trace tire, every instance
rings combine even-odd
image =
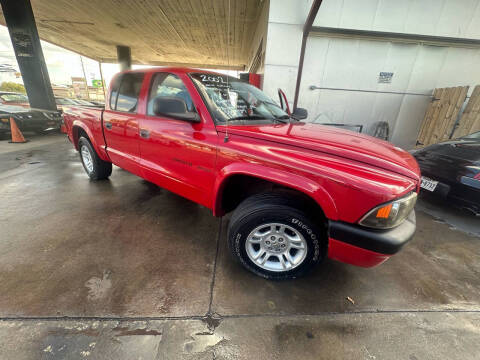
[[[276,193],[265,193],[251,196],[242,202],[234,212],[230,221],[228,231],[228,242],[231,253],[246,269],[266,279],[279,280],[296,278],[304,275],[325,258],[328,242],[325,221],[321,220],[314,221],[312,216],[308,216],[306,212],[300,209],[302,201],[288,194]],[[265,256],[260,254],[266,251]]]
[[[108,178],[112,172],[112,163],[101,160],[88,139],[82,136],[78,141],[78,145],[80,157],[82,164],[87,174],[91,180],[100,180]]]

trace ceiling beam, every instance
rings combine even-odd
[[[236,65],[230,65],[230,66],[218,64],[213,64],[191,63],[171,62],[155,61],[143,62],[132,60],[132,64],[138,65],[161,66],[184,67],[202,68],[207,69],[229,70],[233,70],[244,71],[246,67],[243,65],[240,66]],[[104,63],[117,63],[117,58],[102,58],[97,61]]]

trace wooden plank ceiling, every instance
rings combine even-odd
[[[253,37],[263,0],[230,0],[230,13],[228,0],[137,0],[133,1],[105,0],[31,0],[39,34],[42,39],[96,60],[104,62],[116,62],[116,45],[131,46],[133,63],[155,65],[176,65],[218,68],[243,69],[247,63],[250,52],[250,41]],[[227,35],[228,19],[230,19],[230,30]],[[0,23],[5,24],[3,16],[0,16]]]

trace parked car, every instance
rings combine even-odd
[[[28,108],[30,107],[28,97],[25,95],[20,93],[8,92],[0,92],[0,104],[7,105],[19,106],[21,107]]]
[[[104,102],[100,101],[92,100],[89,101],[96,106],[103,107],[105,106]]]
[[[370,267],[381,263],[400,250],[414,235],[416,225],[414,207],[420,183],[420,171],[414,158],[408,153],[382,140],[337,128],[305,123],[300,120],[308,115],[306,109],[296,109],[291,116],[259,89],[236,78],[202,70],[176,68],[124,71],[113,78],[104,109],[69,106],[64,115],[68,137],[78,151],[85,171],[92,180],[106,179],[111,175],[113,164],[210,209],[216,217],[233,212],[228,225],[228,243],[232,254],[247,270],[269,279],[293,278],[303,274],[327,257],[359,266]]]
[[[59,110],[63,109],[63,106],[72,106],[76,105],[91,106],[99,106],[91,102],[80,99],[74,99],[58,97],[55,97],[55,101]]]
[[[14,118],[18,127],[22,132],[27,131],[32,131],[37,133],[41,133],[52,130],[59,130],[62,122],[62,117],[60,113],[53,111],[54,112],[31,110],[18,106],[6,105],[0,104],[0,134],[10,133],[10,118]]]
[[[78,105],[70,99],[66,98],[59,97],[55,97],[55,101],[58,110],[63,110],[63,106],[71,106]]]
[[[458,139],[444,142],[428,146],[413,153],[418,162],[422,172],[421,185],[423,192],[428,193],[445,198],[452,203],[473,213],[480,217],[480,131]]]
[[[92,102],[81,99],[71,99],[74,103],[78,105],[91,106],[95,106]]]

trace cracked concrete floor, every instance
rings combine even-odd
[[[110,181],[94,183],[88,181],[72,147],[62,135],[34,137],[30,143],[0,146],[0,359],[346,359],[479,359],[480,352],[480,238],[474,236],[478,219],[462,219],[461,223],[452,225],[450,218],[442,219],[442,208],[435,208],[434,217],[424,212],[432,207],[421,203],[418,215],[418,232],[413,242],[382,266],[372,269],[362,269],[328,260],[306,278],[287,282],[267,282],[246,272],[229,257],[224,239],[228,218],[221,221],[212,217],[209,211],[116,168]],[[461,231],[464,221],[468,222],[467,233]]]

